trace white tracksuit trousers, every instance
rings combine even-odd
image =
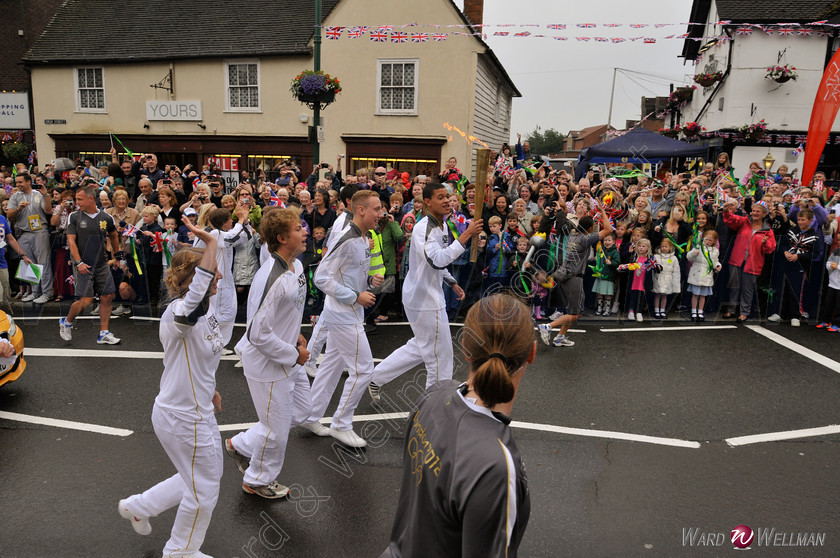
[[[223,347],[227,345],[231,339],[238,308],[237,295],[235,287],[225,287],[220,284],[217,288],[217,293],[211,299],[211,305],[214,310],[213,312],[218,320],[222,336]]]
[[[438,382],[451,379],[453,375],[453,347],[448,319],[445,309],[423,311],[404,309],[414,335],[406,344],[393,352],[375,367],[372,382],[380,386],[384,385],[417,365],[424,364],[427,372],[426,389]]]
[[[318,320],[313,329],[312,334],[307,346],[307,349],[310,353],[309,362],[314,366],[317,362],[318,358],[322,352],[326,343],[328,332],[328,326],[325,320]]]
[[[259,422],[251,428],[234,436],[230,442],[238,452],[250,458],[250,465],[244,476],[243,481],[250,486],[264,486],[275,480],[282,470],[287,446],[290,428],[307,421],[312,409],[310,386],[307,375],[302,367],[296,366],[289,378],[270,382],[260,382],[247,378],[248,384]]]
[[[340,324],[330,323],[328,327],[327,351],[312,385],[312,413],[307,422],[317,421],[322,418],[345,366],[349,368],[349,377],[345,382],[343,391],[337,408],[332,420],[331,427],[336,430],[352,430],[353,414],[373,373],[373,360],[369,345],[361,323],[355,324]]]
[[[163,550],[164,558],[197,556],[204,539],[213,511],[218,499],[223,467],[221,439],[216,421],[213,415],[200,422],[184,421],[166,411],[155,406],[152,413],[152,421],[156,435],[178,473],[150,488],[141,494],[131,496],[126,501],[126,507],[133,514],[154,517],[179,504],[170,537]]]

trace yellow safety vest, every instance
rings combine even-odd
[[[382,236],[374,230],[370,230],[370,232],[374,241],[374,247],[371,251],[371,257],[369,275],[372,276],[379,274],[385,276],[385,270],[384,261],[382,255]]]

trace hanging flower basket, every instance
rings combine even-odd
[[[694,76],[694,81],[699,85],[703,87],[709,87],[721,80],[722,76],[722,72],[715,72],[711,73],[702,73]]]
[[[760,122],[742,126],[739,130],[743,137],[748,140],[755,140],[760,139],[766,135],[767,123],[762,119]]]
[[[780,66],[775,66],[767,67],[767,72],[764,79],[771,79],[781,84],[791,80],[795,80],[799,77],[796,72],[796,68],[788,65]]]
[[[687,102],[691,100],[693,96],[693,93],[697,86],[691,86],[689,87],[685,87],[677,88],[669,97],[670,101],[675,101],[679,103],[683,102]]]
[[[675,128],[663,128],[659,130],[659,133],[664,136],[676,139],[680,132],[680,128],[678,124]]]
[[[696,122],[687,122],[682,126],[681,130],[686,138],[692,138],[696,136],[700,133],[706,129],[701,126]]]
[[[302,72],[292,80],[290,90],[296,99],[312,108],[317,104],[323,108],[335,101],[336,94],[341,92],[342,88],[339,80],[321,71],[316,72],[308,70]]]

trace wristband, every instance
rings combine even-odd
[[[82,260],[76,260],[74,263],[76,267],[77,267],[84,263]]]

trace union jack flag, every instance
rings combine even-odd
[[[654,24],[654,27],[658,29],[663,27],[673,25],[671,24]]]
[[[736,35],[741,36],[750,36],[752,33],[752,28],[748,26],[741,26],[736,29]]]
[[[515,34],[514,36],[517,37],[527,37],[531,35],[531,33],[526,31],[524,32],[520,32]]]
[[[279,196],[277,196],[273,190],[270,190],[271,194],[269,204],[269,206],[280,207],[285,209],[286,205]]]
[[[326,27],[325,33],[328,39],[332,40],[336,40],[340,38],[344,27],[337,26],[335,27]]]
[[[804,150],[804,145],[800,144],[797,148],[792,151],[792,154],[796,157],[801,154]]]
[[[66,282],[72,286],[76,283],[75,282],[74,276],[71,275],[65,279]]]
[[[656,39],[654,38],[645,38],[644,41],[645,44],[652,44],[656,43]]]
[[[375,32],[370,32],[370,40],[373,42],[386,42],[388,38],[388,34],[384,32],[378,30]]]
[[[194,191],[200,183],[201,180],[199,176],[197,176],[193,179],[192,184]]]
[[[807,139],[807,135],[796,135],[795,142],[798,143],[805,143]]]
[[[550,24],[546,26],[548,29],[559,30],[565,30],[567,25],[563,24]]]
[[[621,25],[623,24],[611,23],[609,24],[603,24],[604,27],[614,28],[623,26]]]
[[[807,28],[801,28],[797,30],[797,34],[801,36],[811,36],[813,33],[813,29]]]
[[[609,40],[614,43],[618,43],[625,42],[626,39],[622,38],[614,37]]]
[[[688,38],[689,34],[688,33],[684,33],[679,35],[678,36],[677,34],[675,38],[680,39],[684,39]],[[699,38],[698,40],[700,40]]]
[[[352,39],[358,38],[366,33],[368,28],[365,26],[361,27],[354,27],[348,31],[348,37]]]
[[[427,42],[430,36],[426,33],[412,33],[411,35],[411,39],[413,43],[418,43]]]
[[[494,36],[508,36],[509,34],[509,32],[503,31],[505,32],[499,31],[498,31],[494,33]]]
[[[757,24],[756,28],[761,31],[762,31],[769,36],[771,36],[774,34],[774,30],[770,27],[763,27]]]
[[[805,24],[808,25],[823,25],[827,23],[829,21],[827,20],[820,20],[813,22]]]
[[[779,143],[790,143],[792,140],[792,135],[787,135],[781,134],[783,135],[776,135],[776,142]]]
[[[154,253],[158,253],[163,251],[165,241],[163,235],[159,232],[155,232],[153,237],[150,241],[150,245]]]
[[[768,143],[766,144],[772,143],[772,138],[770,135],[766,135],[759,139],[758,138],[758,143]]]
[[[732,134],[731,138],[733,142],[743,142],[746,140],[745,139],[742,134]]]
[[[132,238],[136,237],[136,236],[138,232],[138,228],[133,225],[129,224],[127,224],[123,231],[122,235],[128,237]]]
[[[434,34],[432,35],[433,41],[438,42],[446,41],[448,36],[447,34]]]
[[[590,37],[576,37],[576,40],[579,41],[589,41],[590,39]]]
[[[608,42],[609,40],[607,38],[603,37],[594,37],[594,40],[597,42]]]
[[[569,39],[568,38],[563,36],[555,36],[553,38],[556,40],[564,41]]]
[[[596,26],[596,24],[592,23],[580,23],[576,25],[578,29],[579,28],[595,28]]]
[[[408,42],[409,37],[407,33],[400,32],[396,32],[391,34],[391,43],[403,43]]]
[[[390,31],[394,29],[396,27],[393,25],[379,25],[381,26],[377,26],[377,30],[380,31]]]
[[[824,30],[821,29],[816,31],[818,37],[825,37],[829,36],[830,33]]]
[[[777,32],[779,35],[784,36],[793,35],[795,31],[793,28],[785,27],[777,29]]]
[[[633,28],[644,28],[648,27],[648,24],[630,24],[630,27]]]

